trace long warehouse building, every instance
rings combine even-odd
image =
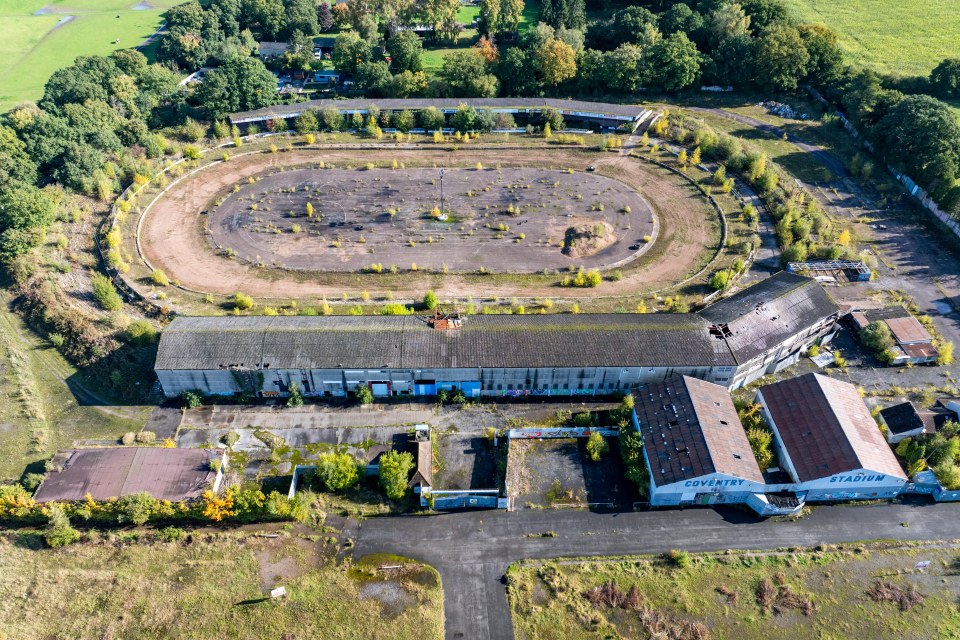
[[[605,395],[680,374],[735,388],[792,364],[809,345],[832,334],[839,310],[817,281],[783,271],[695,314],[608,314],[482,315],[450,321],[415,316],[241,317],[179,317],[162,333],[155,368],[165,394],[170,398],[192,389],[210,395],[286,396],[294,384],[307,397],[341,397],[353,395],[360,384],[370,387],[375,397],[436,395],[440,390],[460,389],[467,397],[502,396]]]
[[[155,368],[165,394],[171,398],[191,389],[210,395],[286,396],[294,384],[307,397],[341,397],[353,395],[361,384],[370,387],[375,397],[436,395],[440,390],[460,389],[467,397],[498,396],[606,395],[681,374],[735,388],[794,363],[801,352],[819,339],[830,338],[839,313],[836,305],[816,281],[783,271],[698,313],[502,315],[482,315],[465,318],[429,318],[417,316],[237,317],[179,317],[162,333]]]

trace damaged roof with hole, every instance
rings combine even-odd
[[[105,500],[145,491],[157,499],[176,501],[196,498],[213,483],[216,476],[210,465],[214,453],[205,449],[186,449],[151,447],[111,447],[60,451],[53,459],[54,471],[49,472],[34,496],[38,502],[83,500],[88,493],[94,500]]]
[[[901,478],[905,475],[884,437],[854,385],[815,373],[809,374],[763,386],[760,393],[796,471],[798,481],[805,482],[862,469]]]
[[[760,483],[764,480],[728,391],[722,386],[687,376],[672,376],[663,382],[644,385],[634,392],[635,410],[653,478],[658,487],[717,473]]]
[[[710,323],[712,332],[717,336],[724,336],[739,364],[745,363],[757,356],[765,353],[798,334],[828,319],[837,317],[839,308],[819,283],[813,279],[782,271],[702,310],[699,315]]]
[[[429,327],[424,316],[209,317],[178,317],[162,333],[155,368],[161,370],[269,369],[494,368],[671,366],[684,367],[734,366],[735,362],[725,343],[709,336],[706,322],[694,314],[554,314],[546,315],[480,315],[467,318],[462,329],[438,330]]]

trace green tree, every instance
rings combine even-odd
[[[598,431],[594,431],[588,438],[586,445],[586,449],[589,459],[595,462],[599,461],[601,457],[609,451],[609,445],[603,436]]]
[[[480,31],[483,33],[492,35],[497,34],[502,24],[502,4],[501,0],[480,0],[479,9]]]
[[[387,49],[391,57],[390,69],[394,73],[400,73],[404,71],[416,72],[424,70],[421,58],[423,48],[420,38],[412,30],[404,30],[388,40]]]
[[[539,46],[535,52],[535,58],[544,83],[549,86],[555,86],[574,77],[577,69],[576,62],[576,53],[570,45],[555,38],[551,38]]]
[[[318,121],[315,114],[312,110],[307,110],[302,113],[296,118],[294,127],[298,133],[303,134],[314,132],[318,130]]]
[[[733,273],[728,268],[715,272],[711,279],[711,287],[717,291],[722,291],[728,289],[731,283]]]
[[[679,91],[695,83],[699,79],[701,56],[694,43],[689,40],[684,33],[675,33],[653,45],[645,57],[649,70],[649,77],[652,83],[668,91]]]
[[[369,62],[373,59],[373,53],[370,44],[360,38],[355,32],[350,31],[341,34],[336,38],[332,55],[333,66],[342,73],[353,74],[361,64]]]
[[[335,107],[326,107],[321,113],[321,118],[324,128],[329,131],[339,131],[343,129],[344,122],[342,113]]]
[[[843,70],[843,54],[838,42],[837,34],[827,26],[819,24],[803,24],[798,27],[800,36],[810,57],[807,67],[807,74],[809,78],[819,85],[824,86],[836,81]]]
[[[54,548],[58,548],[72,544],[80,540],[80,533],[71,526],[69,518],[60,506],[54,504],[47,507],[47,515],[48,521],[43,534],[44,540],[49,547]]]
[[[960,58],[946,58],[932,70],[929,77],[929,81],[936,95],[946,98],[954,98],[960,96]]]
[[[356,396],[361,405],[368,405],[373,403],[373,397],[371,389],[365,384],[360,384],[356,390]]]
[[[401,500],[406,494],[410,473],[414,468],[413,456],[408,452],[394,451],[385,452],[380,458],[379,469],[379,481],[387,497],[392,500]]]
[[[501,6],[499,27],[498,31],[503,32],[516,32],[523,15],[524,9],[524,0],[502,0]]]
[[[433,311],[438,305],[438,299],[436,295],[433,291],[427,291],[424,296],[423,301],[423,307],[427,310]]]
[[[487,62],[476,48],[465,50],[457,50],[445,56],[442,67],[438,75],[442,82],[440,88],[442,92],[450,97],[495,97],[499,90],[499,80],[492,74],[488,73]]]
[[[258,58],[236,58],[228,61],[222,66],[208,73],[197,90],[197,101],[212,118],[221,118],[238,111],[259,109],[273,104],[277,94],[276,79]]]
[[[289,394],[286,405],[289,407],[294,408],[303,406],[304,400],[300,387],[296,382],[292,382],[289,386]]]
[[[117,506],[118,508],[118,523],[121,524],[129,523],[135,526],[141,526],[147,523],[154,511],[157,505],[157,500],[146,492],[139,492],[119,498]]]
[[[537,88],[537,82],[531,53],[520,47],[509,47],[503,54],[497,66],[497,76],[502,80],[502,94],[513,96],[523,96],[532,94]]]
[[[797,88],[799,82],[807,73],[810,56],[796,27],[781,25],[770,28],[759,40],[755,54],[755,67],[758,79],[767,87],[774,90],[792,90]]]
[[[477,118],[477,112],[472,106],[462,103],[458,107],[457,111],[451,116],[451,126],[461,132],[472,131],[475,127],[475,122]]]
[[[202,404],[202,394],[198,391],[185,390],[181,394],[181,402],[184,407],[190,409],[200,407]]]
[[[353,456],[345,452],[332,452],[321,453],[318,457],[317,478],[327,491],[343,491],[356,485],[360,479],[359,463]]]
[[[403,110],[395,115],[394,120],[394,126],[401,132],[405,133],[416,127],[415,126],[415,118],[413,113],[409,110]]]

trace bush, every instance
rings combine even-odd
[[[136,434],[136,442],[140,444],[153,444],[156,440],[156,434],[151,431],[142,431]]]
[[[240,439],[240,434],[234,431],[230,431],[221,437],[221,442],[229,448],[234,446]]]
[[[356,396],[361,405],[368,405],[373,403],[373,397],[371,389],[365,384],[362,384],[356,388]]]
[[[26,473],[21,480],[21,484],[23,488],[32,493],[38,488],[45,478],[45,474],[30,472],[32,473]]]
[[[379,481],[387,497],[392,500],[400,500],[406,495],[409,476],[414,467],[413,457],[409,452],[389,451],[381,456],[379,467]]]
[[[587,453],[590,459],[595,462],[599,461],[602,456],[609,451],[609,445],[602,435],[598,432],[594,431],[589,437],[587,441],[586,448]]]
[[[127,328],[124,335],[127,341],[134,344],[138,344],[142,345],[151,344],[156,341],[157,333],[156,329],[146,320],[138,320],[131,323]]]
[[[243,311],[251,309],[255,306],[254,300],[249,296],[241,292],[236,292],[232,297],[232,301],[236,309]]]
[[[692,566],[692,559],[690,555],[687,551],[679,550],[671,550],[666,554],[666,558],[670,564],[671,564],[675,567],[683,569]]]
[[[734,273],[728,269],[724,269],[716,272],[713,276],[710,283],[712,288],[717,291],[723,291],[729,288]]]
[[[771,467],[774,460],[774,456],[772,446],[772,433],[768,430],[758,427],[753,427],[746,430],[747,438],[753,453],[761,470],[765,470]]]
[[[291,383],[289,387],[289,396],[286,403],[287,407],[303,407],[304,401],[299,385],[295,383]]]
[[[136,434],[133,432],[126,432],[121,439],[121,443],[124,445],[129,446],[133,445],[136,441]]]
[[[170,282],[165,272],[159,269],[157,269],[152,272],[151,276],[151,280],[154,285],[161,286],[168,286]]]
[[[161,542],[173,543],[183,540],[186,536],[186,532],[182,529],[177,527],[170,526],[161,529],[156,532],[156,539]]]
[[[72,544],[80,540],[81,534],[70,525],[70,520],[62,508],[56,505],[51,505],[48,509],[48,523],[44,529],[43,538],[47,545],[52,548],[58,548]]]
[[[186,408],[190,408],[190,409],[199,407],[202,403],[202,397],[199,391],[188,391],[181,392],[181,397],[182,405]]]
[[[158,501],[146,492],[140,492],[121,497],[117,502],[118,511],[118,523],[121,524],[129,523],[135,526],[140,526],[146,524],[155,510]]]
[[[110,279],[102,274],[96,273],[92,273],[91,278],[93,293],[95,298],[102,308],[108,311],[116,311],[122,308],[122,300]]]
[[[438,300],[436,295],[433,291],[429,291],[424,295],[423,302],[423,307],[427,310],[434,310],[438,305]]]
[[[359,463],[353,456],[345,452],[329,452],[320,454],[318,458],[317,477],[323,487],[328,491],[342,491],[356,485],[360,478]]]

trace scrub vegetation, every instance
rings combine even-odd
[[[811,549],[790,549],[772,553],[687,554],[675,551],[665,555],[587,560],[532,561],[515,564],[507,571],[508,594],[517,636],[545,640],[553,638],[640,638],[653,637],[748,640],[785,637],[804,639],[867,637],[878,640],[901,638],[948,638],[960,633],[960,613],[956,604],[960,586],[960,555],[955,547],[903,547],[896,543],[875,543]],[[914,565],[919,559],[933,561],[927,569],[915,572]]]

